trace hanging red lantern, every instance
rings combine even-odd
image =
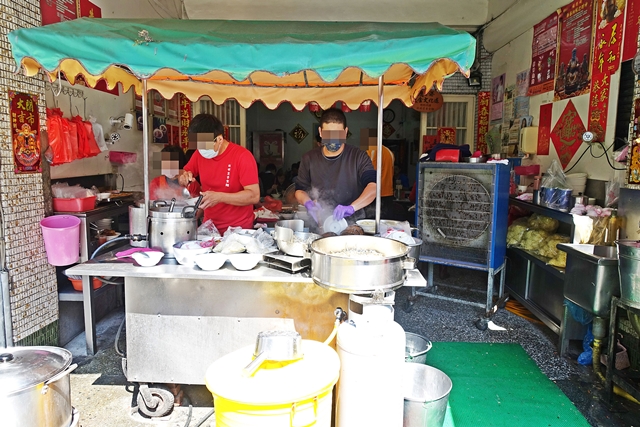
[[[346,112],[350,112],[352,111],[347,105],[345,102],[340,103],[342,104],[341,108],[343,112],[348,113]]]
[[[307,104],[310,112],[315,112],[313,113],[320,111],[320,107],[319,104],[313,101],[312,101]]]
[[[370,100],[366,100],[360,105],[359,110],[361,112],[370,112],[371,108],[371,102]]]

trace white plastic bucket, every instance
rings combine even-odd
[[[403,427],[442,427],[444,423],[448,402],[449,395],[452,388],[452,380],[440,370],[427,365],[405,362],[404,367],[404,418]]]
[[[79,218],[71,215],[55,215],[42,219],[40,222],[48,261],[51,265],[58,266],[64,266],[72,264],[79,260],[80,242],[80,226],[81,222]]]

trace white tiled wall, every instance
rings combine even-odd
[[[8,94],[9,90],[39,95],[40,131],[45,130],[45,120],[44,83],[40,77],[28,78],[20,74],[15,74],[15,63],[12,57],[9,43],[6,36],[8,32],[21,27],[40,26],[40,17],[39,0],[0,0],[0,205],[2,209],[2,231],[6,244],[6,266],[9,271],[13,334],[14,343],[40,330],[58,319],[57,287],[54,268],[47,261],[39,222],[44,217],[43,174],[15,174],[10,133]]]

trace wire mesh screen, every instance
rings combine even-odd
[[[421,231],[423,243],[420,256],[482,264],[487,264],[491,247],[491,228],[494,199],[493,176],[492,170],[466,170],[462,169],[450,170],[441,168],[433,170],[423,169],[421,175],[418,226]]]

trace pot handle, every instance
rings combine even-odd
[[[60,372],[44,382],[44,385],[41,392],[43,395],[47,393],[49,388],[49,385],[69,374],[73,371],[79,366],[76,363],[72,364],[64,370]]]
[[[242,370],[242,375],[245,377],[251,377],[258,369],[266,359],[268,354],[266,351],[262,351]]]

